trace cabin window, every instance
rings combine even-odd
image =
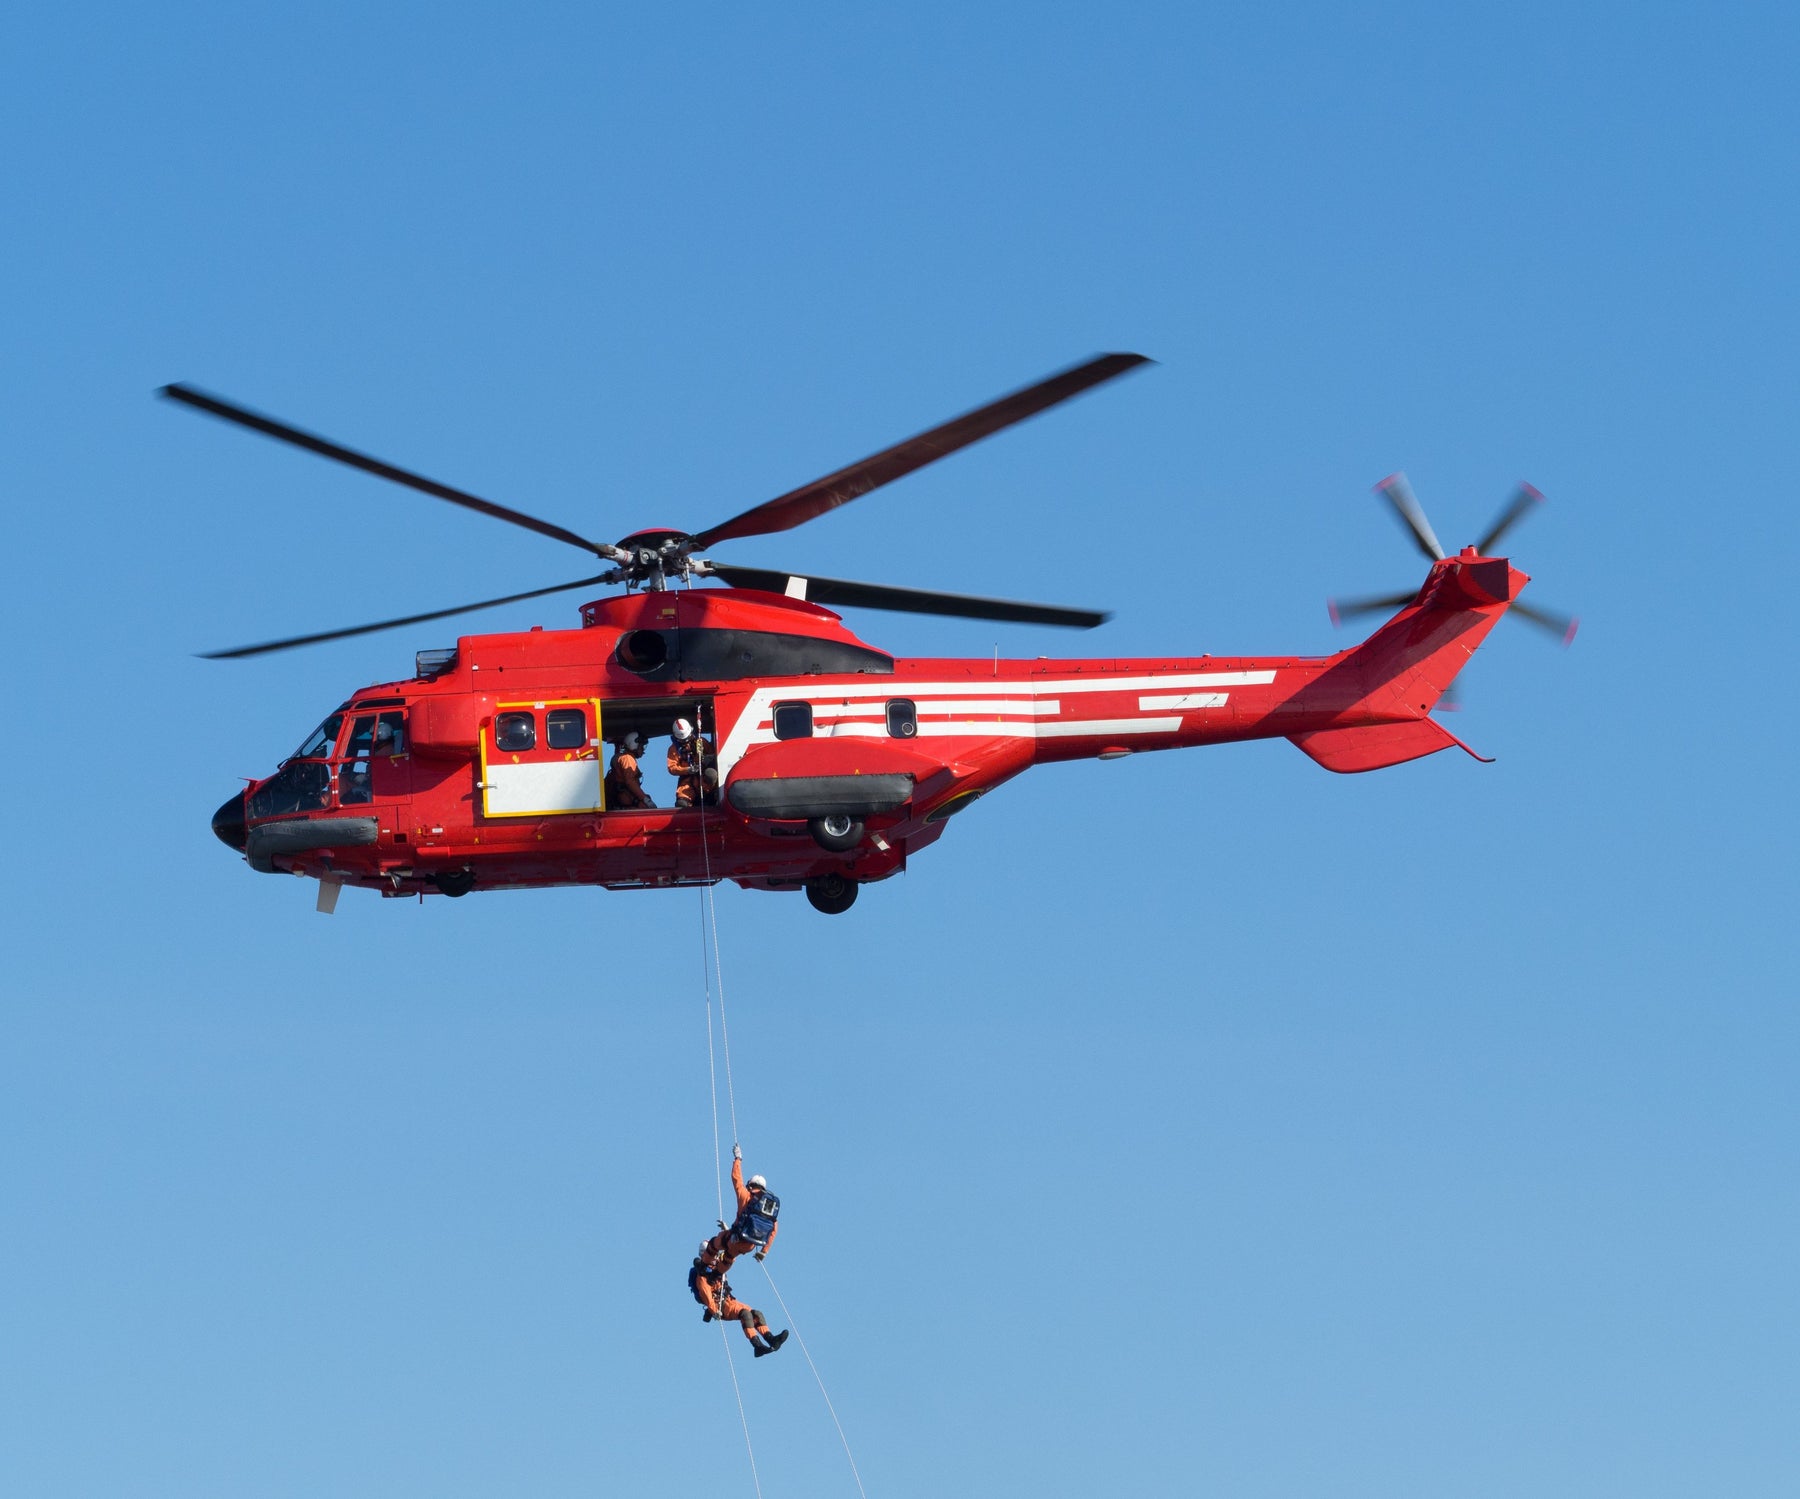
[[[911,699],[894,699],[887,702],[886,709],[886,725],[888,734],[893,738],[908,739],[916,737],[918,730],[916,703]]]
[[[585,710],[578,708],[553,710],[546,714],[546,740],[549,748],[565,750],[587,748],[588,733]]]
[[[329,758],[344,720],[343,714],[337,713],[327,718],[303,743],[292,758],[301,759]]]
[[[495,731],[495,743],[498,750],[512,752],[530,751],[536,744],[535,724],[533,714],[526,712],[508,712],[497,715]]]
[[[778,702],[773,709],[773,729],[776,740],[784,740],[811,737],[813,730],[813,715],[811,702]]]

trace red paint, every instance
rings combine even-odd
[[[731,631],[750,650],[768,633],[869,650],[829,609],[772,594],[718,589],[632,593],[583,605],[582,628],[461,637],[454,665],[437,678],[374,685],[353,695],[331,760],[334,781],[323,808],[249,820],[249,838],[269,823],[373,815],[380,826],[375,844],[274,855],[273,867],[407,896],[473,877],[474,890],[576,884],[655,886],[727,877],[749,888],[789,888],[834,871],[862,883],[888,877],[944,831],[943,815],[1036,763],[1266,738],[1287,738],[1334,772],[1374,770],[1458,744],[1427,714],[1528,579],[1503,560],[1465,554],[1434,563],[1420,595],[1359,646],[1328,656],[1024,660],[896,659],[892,675],[857,671],[696,681],[650,680],[619,662],[620,640],[633,631]],[[646,704],[674,715],[701,700],[704,734],[719,748],[726,789],[743,780],[912,776],[905,805],[865,817],[869,837],[849,853],[827,853],[797,820],[778,824],[743,816],[726,799],[704,812],[664,809],[490,817],[483,812],[481,746],[509,766],[492,742],[502,705],[597,702],[603,738],[620,716]],[[340,806],[336,786],[360,699],[403,699],[407,730],[406,755],[378,768],[372,801]],[[770,700],[811,704],[813,736],[773,742],[766,725]],[[516,763],[549,765],[593,757],[597,750],[546,748],[546,711],[529,707],[539,742]],[[910,698],[916,703],[917,737],[890,735],[886,704]],[[661,759],[667,739],[647,748],[646,763]],[[1237,681],[1242,673],[1273,674],[1272,681]],[[598,746],[602,769],[613,746]]]

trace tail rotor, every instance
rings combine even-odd
[[[1419,552],[1433,563],[1446,560],[1446,553],[1404,473],[1396,471],[1373,489],[1390,505]],[[1522,482],[1472,549],[1480,556],[1488,557],[1513,527],[1545,500],[1543,495],[1532,485]],[[1333,627],[1340,627],[1348,620],[1371,614],[1389,614],[1418,600],[1420,590],[1415,589],[1377,596],[1326,600]],[[1572,643],[1580,623],[1576,617],[1555,610],[1521,602],[1513,602],[1508,613],[1558,637],[1565,647]],[[1448,709],[1461,707],[1459,702],[1440,699],[1439,706]]]

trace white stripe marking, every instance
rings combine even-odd
[[[1170,695],[1139,696],[1138,703],[1139,711],[1174,710],[1184,711],[1193,709],[1222,707],[1227,705],[1229,694],[1220,692]]]

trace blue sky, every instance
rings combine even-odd
[[[842,1415],[869,1493],[1789,1494],[1798,1472],[1793,810],[1798,26],[1777,6],[915,6],[887,11],[412,7],[36,7],[0,20],[4,600],[16,738],[0,1049],[0,1488],[40,1496],[749,1492],[724,1358],[681,1283],[714,1210],[696,896],[555,892],[404,905],[350,893],[326,920],[301,883],[253,876],[206,829],[237,776],[263,773],[354,686],[400,675],[454,623],[236,664],[192,652],[577,577],[575,554],[152,401],[155,385],[186,379],[584,532],[703,525],[1100,349],[1149,353],[1149,369],[789,535],[733,544],[732,560],[1116,609],[1094,636],[862,613],[851,625],[899,654],[1329,651],[1326,595],[1403,588],[1421,568],[1368,486],[1404,466],[1448,544],[1472,539],[1521,477],[1550,498],[1512,544],[1540,599],[1584,616],[1573,650],[1503,625],[1467,672],[1458,731],[1497,764],[1448,755],[1367,777],[1332,777],[1280,742],[1040,770],[1005,788],[843,919],[729,888],[718,906],[746,1151],[786,1204],[775,1268]],[[854,1491],[819,1395],[795,1349],[738,1370],[767,1495]],[[471,617],[468,630],[575,623],[573,598]]]

